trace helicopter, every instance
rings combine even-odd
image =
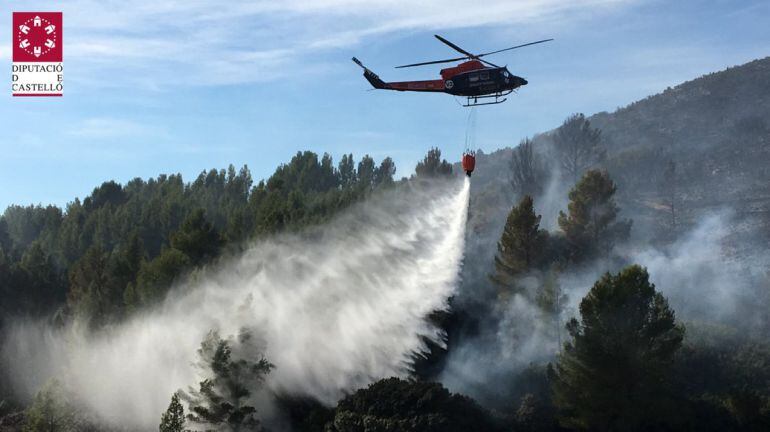
[[[364,70],[364,76],[375,89],[402,91],[429,92],[441,92],[456,96],[463,96],[468,99],[463,107],[497,104],[507,101],[506,96],[521,86],[528,84],[526,79],[514,75],[509,72],[506,66],[499,66],[481,58],[489,55],[551,41],[554,39],[546,39],[481,54],[473,54],[467,51],[439,35],[433,35],[440,41],[464,55],[461,57],[403,65],[395,68],[404,68],[427,65],[464,61],[456,66],[440,70],[441,79],[433,80],[394,82],[385,82],[376,74],[367,68],[355,56],[351,59]]]

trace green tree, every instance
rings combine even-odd
[[[87,197],[84,201],[84,206],[90,209],[98,208],[108,204],[115,206],[119,205],[125,202],[126,196],[120,184],[119,184],[114,181],[103,182],[101,186],[94,189],[90,197]]]
[[[553,408],[550,403],[542,400],[531,393],[526,393],[521,399],[518,409],[516,410],[515,417],[516,426],[515,431],[530,432],[539,432],[554,431],[558,430],[556,418]]]
[[[394,180],[394,176],[396,172],[396,167],[394,162],[390,157],[386,157],[386,158],[382,160],[380,165],[375,172],[375,176],[374,180],[376,185],[391,185]]]
[[[24,310],[38,312],[48,312],[52,307],[64,300],[66,292],[53,259],[46,251],[41,241],[35,240],[24,253],[19,264],[19,268],[22,272],[20,276],[24,278],[18,286],[25,290],[21,296],[26,304]]]
[[[114,308],[122,306],[122,293],[124,287],[118,288],[112,284],[108,255],[97,244],[87,250],[85,255],[74,264],[69,274],[70,291],[68,300],[70,306],[79,316],[88,320],[94,325],[105,324],[117,312]]]
[[[185,424],[184,408],[180,402],[178,394],[174,393],[171,399],[170,404],[166,412],[162,415],[159,427],[159,432],[183,432]]]
[[[130,296],[134,294],[133,289],[133,284],[140,269],[145,255],[141,240],[137,233],[133,233],[126,241],[121,243],[110,253],[103,251],[101,247],[97,245],[90,248],[83,257],[74,263],[69,273],[69,304],[78,314],[92,325],[97,327],[122,318],[126,310],[126,305],[130,308],[137,305],[134,297],[130,302],[126,300],[126,291],[131,290]]]
[[[117,263],[118,267],[117,271],[128,279],[133,280],[138,273],[142,262],[145,260],[146,254],[141,238],[137,232],[133,232],[125,243],[121,245],[117,251]]]
[[[199,367],[212,377],[200,382],[198,390],[190,389],[190,395],[183,395],[189,402],[191,412],[187,417],[191,422],[206,427],[214,427],[225,426],[234,431],[247,431],[262,430],[260,422],[256,416],[256,409],[247,403],[253,392],[260,389],[266,376],[274,366],[263,357],[256,362],[233,355],[233,346],[240,348],[253,343],[251,334],[244,330],[239,334],[237,343],[231,339],[225,341],[215,332],[211,332],[203,342],[198,352],[200,360]]]
[[[568,215],[560,211],[558,222],[565,235],[569,248],[570,258],[575,262],[584,261],[597,256],[609,254],[616,243],[627,239],[630,232],[631,220],[616,221],[619,209],[615,202],[614,197],[617,188],[606,171],[589,170],[569,193]]]
[[[66,394],[61,385],[57,380],[51,380],[42,387],[36,395],[32,403],[26,412],[26,420],[23,431],[28,432],[66,432],[79,430],[77,427],[77,413],[75,409],[69,402],[69,395]]]
[[[361,160],[358,165],[357,176],[360,187],[364,190],[370,190],[374,186],[375,174],[376,169],[374,160],[368,155],[365,155]]]
[[[495,257],[495,272],[490,279],[505,293],[518,292],[517,279],[524,274],[542,265],[544,260],[548,238],[548,232],[538,227],[542,216],[535,214],[533,199],[529,196],[525,196],[518,205],[513,207],[508,216],[500,239],[497,246],[498,251]]]
[[[142,262],[136,281],[133,297],[143,305],[150,305],[163,299],[166,293],[174,281],[185,269],[189,268],[191,263],[188,256],[175,248],[165,248],[158,257],[149,262]]]
[[[268,188],[273,189],[280,189],[284,196],[295,190],[299,190],[303,192],[323,192],[337,186],[337,177],[332,167],[332,161],[330,155],[324,155],[320,162],[317,154],[309,151],[297,153],[288,164],[281,165],[268,180]],[[352,157],[344,159],[346,163],[353,164]]]
[[[667,301],[650,282],[647,270],[634,264],[613,275],[608,273],[598,280],[580,304],[581,322],[573,318],[566,326],[572,340],[566,343],[551,376],[554,402],[560,412],[560,420],[564,426],[580,429],[599,431],[617,431],[660,430],[673,418],[675,407],[670,381],[674,356],[682,344],[684,328],[676,324],[674,311],[670,309]]]
[[[15,267],[10,258],[2,248],[0,248],[0,298],[5,299],[0,305],[0,328],[4,327],[4,321],[10,314],[15,302],[9,301],[15,293],[13,278],[14,280]],[[0,390],[3,388],[2,383],[2,374],[0,374]],[[0,398],[3,396],[0,393]]]
[[[601,145],[601,130],[591,127],[590,123],[583,114],[575,114],[567,118],[557,130],[553,137],[554,146],[564,174],[574,183],[580,178],[587,169],[603,161],[607,154]]]
[[[338,168],[340,178],[340,182],[343,187],[348,187],[352,185],[357,181],[356,177],[355,166],[355,162],[351,153],[347,155],[343,155],[340,161]]]
[[[187,255],[193,264],[198,265],[218,255],[220,249],[222,245],[222,240],[217,230],[206,218],[203,209],[197,209],[192,212],[184,221],[178,231],[171,236],[171,246]]]
[[[6,254],[11,252],[12,246],[12,241],[8,232],[8,227],[7,223],[4,218],[0,215],[0,249],[4,251]]]
[[[3,219],[7,225],[7,232],[14,246],[22,252],[36,240],[47,250],[56,243],[56,234],[62,222],[63,215],[61,209],[50,205],[45,207],[39,206],[25,206],[12,205],[7,208],[3,214]]]
[[[368,388],[359,390],[339,402],[331,429],[326,429],[337,432],[493,432],[501,429],[488,412],[468,397],[451,393],[439,383],[407,381],[396,378],[387,378],[371,384]]]
[[[444,159],[443,161],[441,158],[441,151],[437,148],[431,148],[426,155],[423,160],[418,163],[415,169],[417,177],[424,177],[431,178],[429,177],[450,176],[452,173],[452,165]]]

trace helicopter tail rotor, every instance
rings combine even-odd
[[[386,83],[376,74],[363,65],[362,62],[355,57],[351,60],[364,70],[364,76],[375,89],[390,89],[391,87]]]

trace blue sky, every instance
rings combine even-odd
[[[88,193],[101,182],[112,179],[124,183],[132,178],[181,172],[188,181],[205,169],[248,164],[256,180],[267,176],[300,149],[331,153],[337,161],[342,153],[395,158],[399,176],[408,175],[430,146],[439,146],[449,159],[457,159],[464,146],[467,111],[448,95],[368,91],[368,85],[350,59],[354,54],[385,80],[434,79],[440,66],[393,70],[393,65],[451,57],[456,54],[431,36],[436,32],[470,51],[482,52],[549,37],[556,41],[490,57],[531,82],[505,104],[478,108],[475,144],[486,151],[517,144],[522,137],[553,128],[572,112],[611,111],[643,97],[702,74],[770,55],[770,1],[575,0],[439,1],[286,0],[271,2],[66,0],[53,2],[7,1],[0,6],[0,24],[0,59],[7,71],[8,92],[0,97],[0,210],[10,204],[64,204]],[[10,63],[11,11],[64,11],[64,64],[65,96],[61,98],[11,98]]]

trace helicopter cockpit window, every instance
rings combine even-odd
[[[477,74],[471,74],[473,75],[469,75],[469,81],[472,82],[477,82],[479,79],[479,75]]]
[[[505,78],[508,78],[509,77],[509,73],[507,71],[503,71],[502,73]]]
[[[488,80],[489,78],[489,72],[483,72],[481,73],[480,74],[480,79],[483,80]]]

